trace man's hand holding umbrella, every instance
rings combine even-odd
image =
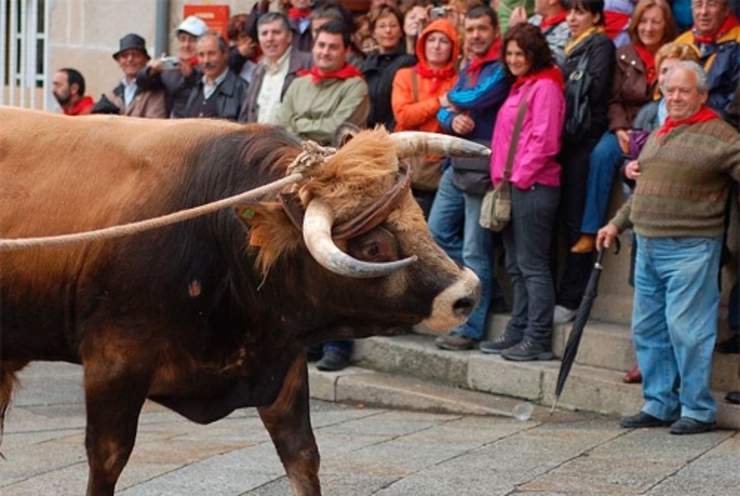
[[[608,223],[597,232],[596,245],[597,250],[601,250],[602,247],[608,249],[612,244],[617,237],[619,233],[618,227],[612,223]]]

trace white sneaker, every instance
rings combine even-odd
[[[553,324],[564,324],[573,321],[576,315],[577,310],[572,310],[567,308],[560,305],[555,305],[554,311]]]

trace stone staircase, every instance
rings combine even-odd
[[[485,355],[478,351],[452,352],[437,349],[433,344],[434,336],[419,327],[418,333],[392,337],[375,337],[357,341],[354,356],[357,365],[375,370],[419,379],[456,388],[523,399],[548,407],[552,405],[560,364],[559,360],[544,362],[509,362],[497,356]],[[624,384],[621,379],[623,374],[634,366],[635,358],[628,325],[591,320],[585,329],[576,359],[558,404],[558,408],[595,412],[612,415],[635,414],[642,404],[641,385]],[[723,399],[727,391],[740,389],[738,374],[738,355],[726,355],[714,354],[712,385],[718,404],[718,425],[723,428],[740,429],[740,407],[725,403]],[[553,337],[553,349],[557,357],[561,357],[572,325],[555,326]],[[489,320],[489,338],[502,334],[509,317],[504,315],[493,315]]]

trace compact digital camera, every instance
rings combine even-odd
[[[445,8],[443,7],[435,7],[431,9],[430,10],[430,19],[433,20],[444,18],[446,17],[447,13]]]
[[[170,57],[162,57],[161,60],[163,70],[174,70],[178,69],[180,61],[177,57],[168,56]]]

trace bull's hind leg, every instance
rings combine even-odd
[[[316,496],[321,494],[318,474],[320,458],[310,422],[308,376],[306,366],[305,351],[299,358],[293,363],[286,376],[277,399],[271,406],[257,409],[261,418],[273,441],[288,476],[294,496]]]
[[[118,479],[132,452],[136,436],[139,415],[146,397],[151,376],[148,372],[131,369],[127,363],[108,361],[97,355],[96,359],[85,362],[85,390],[87,417],[87,422],[85,443],[89,467],[89,474],[87,496],[112,496]]]

